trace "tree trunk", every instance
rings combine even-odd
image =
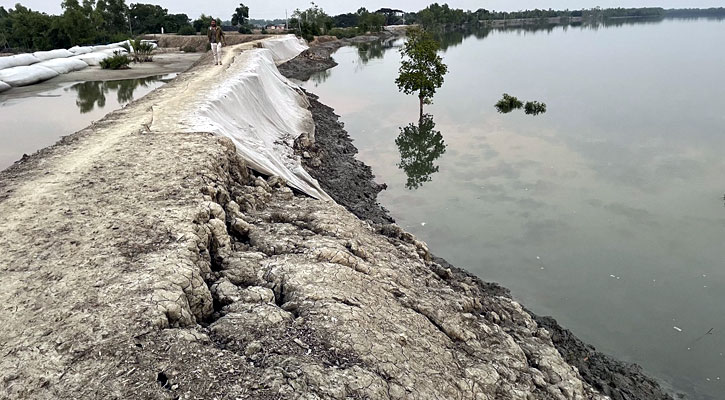
[[[420,109],[419,120],[422,120],[423,116],[423,115],[424,97],[419,97],[420,105]]]

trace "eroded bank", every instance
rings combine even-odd
[[[286,179],[252,171],[234,143],[213,130],[194,130],[220,122],[208,111],[209,125],[194,125],[186,119],[210,98],[188,99],[189,93],[200,93],[223,72],[202,62],[172,82],[140,100],[0,173],[0,275],[0,317],[2,397],[12,398],[287,398],[291,399],[398,398],[518,398],[565,399],[603,398],[559,355],[547,330],[540,327],[525,310],[495,287],[465,274],[432,257],[425,245],[393,224],[364,222],[335,202],[314,199],[290,188]],[[230,78],[246,70],[253,47],[234,47],[224,57]],[[289,89],[285,82],[255,95]],[[307,131],[308,144],[296,139],[298,151],[314,142]],[[294,153],[275,154],[290,163]]]

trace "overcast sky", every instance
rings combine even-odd
[[[578,9],[599,6],[604,8],[615,7],[633,7],[656,6],[667,8],[692,8],[725,7],[725,0],[449,0],[451,1],[437,1],[442,4],[447,2],[451,7],[475,10],[479,8],[510,11],[538,8],[569,9]],[[240,0],[178,0],[132,1],[127,0],[127,4],[138,2],[157,4],[168,9],[170,13],[185,13],[194,19],[202,13],[229,20]],[[357,10],[362,5],[372,11],[384,7],[402,9],[406,11],[416,11],[435,1],[429,0],[317,0],[316,2],[329,14],[333,15]],[[310,2],[301,0],[241,0],[245,4],[249,6],[251,18],[265,19],[284,18],[286,9],[290,13],[297,8],[307,8]],[[18,2],[34,10],[57,14],[61,12],[60,4],[62,0],[0,0],[0,5],[10,8]]]

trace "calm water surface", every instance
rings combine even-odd
[[[92,81],[54,85],[50,82],[41,85],[42,91],[33,87],[16,89],[0,94],[0,170],[6,168],[26,154],[31,154],[40,149],[55,143],[63,136],[70,134],[86,127],[92,122],[100,119],[110,112],[134,100],[142,97],[154,89],[174,78],[176,74],[143,78],[113,81]]]
[[[601,351],[642,365],[646,371],[693,399],[725,399],[725,210],[723,199],[725,188],[725,21],[667,20],[659,23],[633,24],[596,29],[575,27],[538,31],[498,31],[450,37],[443,55],[450,69],[444,85],[426,111],[433,117],[418,127],[417,98],[399,94],[394,82],[399,64],[398,44],[342,49],[334,56],[340,65],[304,84],[337,110],[360,151],[359,157],[373,168],[378,180],[389,185],[379,198],[401,225],[428,243],[437,254],[487,280],[500,282],[537,313],[551,315]],[[499,115],[493,106],[505,91],[524,100],[541,100],[548,104],[548,113],[535,117],[519,112]]]

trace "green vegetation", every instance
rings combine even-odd
[[[514,110],[524,108],[525,114],[535,116],[547,112],[547,107],[545,103],[537,101],[528,101],[524,104],[521,100],[504,92],[502,98],[494,105],[498,112],[504,114],[509,113]]]
[[[153,52],[154,48],[151,43],[142,41],[143,40],[132,40],[130,41],[132,49],[129,49],[128,45],[123,46],[131,53],[134,63],[153,62]]]
[[[534,101],[530,101],[525,104],[524,109],[526,114],[529,115],[533,115],[535,116],[546,112],[547,108],[546,104],[542,102]]]
[[[432,116],[428,114],[424,114],[420,118],[417,125],[412,123],[407,126],[400,129],[400,133],[395,142],[398,148],[401,158],[398,167],[404,171],[407,177],[406,188],[411,190],[420,188],[423,184],[432,180],[431,175],[439,171],[439,167],[433,164],[439,157],[445,153],[446,147],[441,133],[435,129],[435,124]]]
[[[323,9],[312,2],[312,7],[305,10],[295,10],[290,21],[290,27],[297,35],[302,37],[309,41],[314,40],[314,36],[317,36],[327,34],[333,27],[333,19],[325,13]]]
[[[180,35],[196,35],[197,32],[196,31],[192,25],[185,25],[178,30],[177,34]]]
[[[201,16],[192,22],[192,24],[196,32],[200,32],[206,29],[211,25],[212,17],[201,13]],[[215,19],[217,26],[222,26],[222,21],[218,18]]]
[[[119,69],[129,69],[130,59],[125,54],[117,53],[112,56],[105,59],[100,62],[101,69],[121,70]]]
[[[403,58],[396,83],[400,91],[409,94],[417,93],[420,103],[420,117],[423,118],[423,104],[431,104],[436,90],[442,86],[447,69],[441,58],[437,53],[440,44],[435,41],[429,33],[418,29],[411,29],[408,33],[408,39],[401,49],[401,57]]]
[[[252,33],[251,28],[248,24],[249,12],[249,7],[245,6],[244,4],[240,3],[239,7],[235,8],[235,12],[232,16],[231,23],[233,26],[238,27],[238,32],[246,34]]]
[[[506,93],[504,93],[501,100],[498,101],[495,105],[499,113],[509,113],[515,109],[519,109],[523,107],[523,102],[517,98]]]
[[[168,10],[157,5],[147,4],[132,4],[128,10],[128,15],[130,19],[131,30],[130,34],[153,33],[161,33],[162,27],[166,33],[177,32],[182,28],[189,25],[189,17],[185,14],[168,14]],[[88,2],[93,0],[84,0]],[[123,3],[123,0],[118,0]]]
[[[181,29],[190,26],[189,19],[185,14],[168,14],[168,10],[152,4],[132,4],[129,8],[124,0],[65,0],[61,3],[64,12],[60,15],[50,15],[32,10],[18,3],[14,8],[6,9],[0,6],[0,48],[13,49],[20,51],[47,50],[58,48],[67,48],[77,45],[87,45],[122,41],[137,34],[148,33],[160,33],[162,26],[166,32],[176,32]]]

